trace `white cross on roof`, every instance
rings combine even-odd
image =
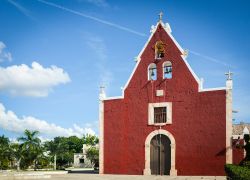
[[[159,21],[162,21],[163,14],[162,10],[159,14]]]
[[[232,78],[233,72],[231,72],[230,70],[226,73],[224,74],[227,76],[227,80],[232,80]]]

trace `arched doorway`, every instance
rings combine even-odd
[[[166,136],[161,134],[157,134],[159,135],[155,135],[151,140],[150,145],[150,164],[151,174],[154,175],[170,175],[171,163],[171,150],[170,143],[171,145],[170,139]]]
[[[151,162],[150,153],[151,141],[154,137],[161,134],[162,136],[166,136],[170,141],[171,142],[170,146],[171,148],[170,152],[171,150],[170,156],[171,154],[171,159],[170,157],[171,163],[170,176],[175,176],[177,175],[177,171],[175,168],[175,162],[176,148],[175,139],[173,135],[169,132],[165,130],[161,129],[160,129],[152,131],[146,138],[145,143],[145,167],[143,171],[143,174],[146,175],[152,175],[150,166]]]

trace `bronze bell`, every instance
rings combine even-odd
[[[172,71],[172,67],[169,67],[169,73],[173,72]]]
[[[165,74],[168,74],[169,73],[168,68],[169,67],[165,67]]]
[[[172,68],[167,66],[165,68],[165,74],[171,73],[172,72]]]
[[[151,69],[151,77],[153,77],[155,75],[153,69]]]

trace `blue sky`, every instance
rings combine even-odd
[[[13,138],[19,136],[25,128],[32,128],[40,130],[43,138],[50,138],[59,135],[79,135],[83,133],[98,133],[98,93],[100,84],[105,84],[108,97],[121,95],[121,87],[125,85],[135,64],[134,59],[139,53],[150,35],[150,27],[157,23],[159,11],[164,11],[163,21],[170,24],[173,35],[182,47],[189,50],[189,55],[187,59],[192,68],[198,76],[204,78],[204,88],[224,87],[226,78],[224,74],[229,69],[234,72],[233,106],[238,113],[234,115],[235,123],[244,122],[250,122],[250,112],[247,104],[250,102],[249,88],[250,84],[248,79],[249,75],[250,29],[250,2],[246,0],[211,0],[207,1],[195,0],[162,0],[128,1],[94,0],[0,0],[0,100],[0,133]]]

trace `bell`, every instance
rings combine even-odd
[[[166,67],[165,70],[165,74],[168,74],[169,72],[168,67]]]
[[[155,75],[153,69],[151,69],[151,77],[153,77]]]
[[[169,68],[169,73],[173,72],[172,71],[172,68],[170,66]]]
[[[170,67],[166,66],[165,68],[165,72],[163,73],[167,74],[172,72],[172,69],[170,65]]]

